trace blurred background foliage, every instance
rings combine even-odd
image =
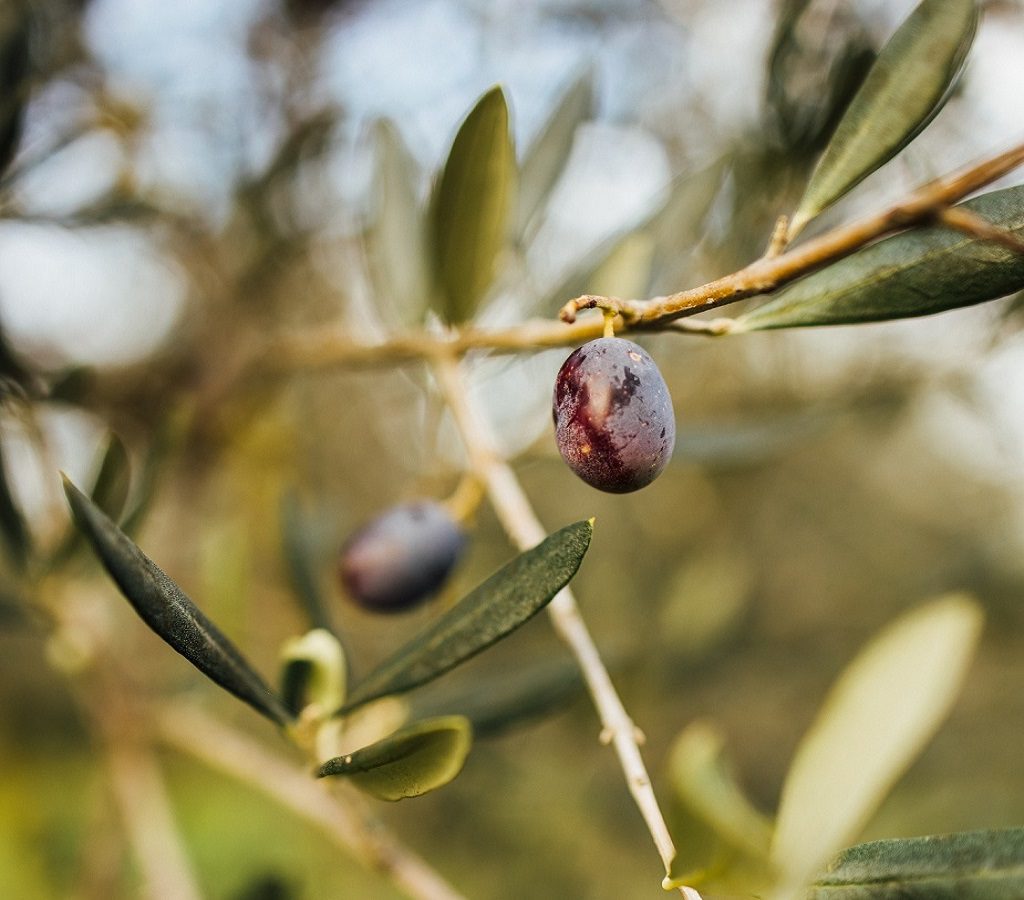
[[[465,111],[494,83],[505,85],[519,165],[516,212],[482,299],[481,325],[553,315],[565,299],[586,289],[633,297],[684,288],[736,268],[762,251],[775,216],[791,207],[836,117],[880,45],[912,4],[862,0],[535,0],[515,2],[365,0],[162,4],[135,0],[5,0],[0,9],[0,161],[11,162],[0,182],[0,444],[8,486],[27,523],[23,539],[47,553],[60,546],[67,523],[56,470],[88,484],[111,431],[123,440],[133,473],[129,504],[140,507],[138,541],[268,673],[281,643],[308,627],[289,581],[280,510],[284,493],[296,491],[309,515],[306,543],[357,673],[366,669],[513,554],[490,510],[476,514],[470,552],[438,607],[379,620],[346,604],[333,578],[333,555],[348,531],[387,505],[417,496],[445,497],[459,480],[459,448],[428,375],[417,365],[236,380],[242,364],[281,336],[320,329],[368,341],[427,322],[430,188]],[[567,472],[550,439],[550,388],[565,351],[474,360],[473,388],[549,528],[596,515],[595,544],[576,581],[581,606],[647,739],[646,758],[665,796],[667,754],[678,731],[696,717],[715,721],[755,804],[770,812],[794,747],[832,679],[871,633],[924,598],[952,589],[973,591],[988,612],[982,648],[951,719],[870,825],[869,838],[1024,822],[1020,745],[1024,716],[1024,317],[1013,299],[923,320],[718,340],[662,335],[643,339],[669,381],[678,417],[677,458],[655,486],[632,496],[601,496]],[[587,701],[577,698],[557,716],[479,743],[455,783],[428,797],[380,812],[469,897],[656,897],[655,856]],[[17,538],[5,549],[0,587],[0,892],[9,897],[134,897],[137,883],[89,730],[63,674],[91,652],[71,631],[52,637],[28,614]],[[388,897],[390,889],[259,795],[171,753],[165,761],[175,809],[203,889],[210,897]],[[921,180],[1007,144],[1024,116],[1024,6],[990,1],[959,94],[914,146],[823,217],[823,226],[895,199]],[[81,554],[46,584],[71,621],[106,623],[129,688],[143,696],[186,695],[273,742],[273,734],[159,645]],[[506,674],[566,654],[543,620],[436,686],[453,692],[498,690]]]

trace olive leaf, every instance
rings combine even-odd
[[[373,133],[376,162],[373,178],[373,218],[365,237],[366,257],[371,278],[378,298],[388,305],[398,321],[409,327],[420,322],[426,309],[429,287],[426,227],[418,196],[419,168],[394,122],[382,118],[375,123]]]
[[[130,484],[130,462],[127,449],[118,435],[110,431],[99,462],[98,470],[90,496],[93,502],[109,517],[115,522],[119,520],[128,497]],[[67,534],[54,552],[50,564],[56,567],[66,562],[83,547],[83,536],[80,530],[69,527]]]
[[[5,171],[17,152],[29,89],[30,59],[30,17],[25,3],[4,3],[0,9],[0,175]]]
[[[318,573],[318,566],[314,557],[314,547],[316,540],[313,524],[305,512],[299,497],[295,491],[286,491],[281,497],[279,510],[282,547],[289,579],[314,628],[333,632],[333,625],[325,603]]]
[[[347,778],[358,788],[380,799],[393,801],[422,795],[448,783],[460,773],[471,746],[472,731],[469,721],[462,716],[446,716],[421,721],[405,727],[382,740],[348,754],[326,761],[317,772],[317,777],[343,776]]]
[[[795,237],[809,221],[897,154],[929,123],[947,101],[953,84],[962,67],[976,31],[978,12],[975,0],[923,0],[882,49],[838,125],[814,171],[789,226],[789,237]]]
[[[665,885],[666,889],[711,881],[724,890],[768,881],[768,858],[772,827],[770,819],[754,808],[738,784],[724,750],[724,737],[711,723],[699,721],[691,724],[680,734],[673,745],[668,767],[673,803],[670,809],[670,824],[679,849],[672,863]],[[721,879],[727,871],[731,880],[723,883]]]
[[[4,464],[2,442],[0,442],[0,529],[10,560],[21,570],[27,566],[32,550],[32,539],[22,512],[10,489],[7,470]]]
[[[528,663],[514,670],[475,677],[467,687],[418,700],[412,705],[416,716],[426,717],[444,713],[457,713],[470,720],[475,738],[492,737],[526,721],[545,715],[568,703],[583,689],[583,683],[578,664],[570,657]]]
[[[518,200],[518,233],[522,236],[540,210],[562,172],[570,154],[578,127],[592,116],[594,105],[592,72],[588,69],[579,75],[565,91],[538,135],[529,148],[521,164]]]
[[[962,596],[948,596],[905,615],[875,638],[844,671],[800,744],[783,786],[771,854],[783,887],[791,891],[805,885],[841,847],[849,843],[944,718],[958,692],[980,635],[983,614],[975,602]]]
[[[551,535],[534,548],[519,555],[480,585],[421,634],[379,666],[352,690],[343,712],[382,696],[408,691],[441,675],[505,637],[540,611],[575,574],[589,546],[592,534],[592,521],[582,521],[566,527]]]
[[[438,314],[450,325],[471,320],[493,280],[499,255],[504,245],[513,204],[516,169],[515,154],[509,127],[509,110],[501,87],[494,87],[479,100],[459,129],[431,200],[429,226]]]
[[[944,835],[874,841],[847,849],[830,865],[827,873],[817,879],[808,894],[808,900],[1008,900],[1024,896],[1024,827],[998,830],[983,830]]]
[[[100,508],[65,477],[64,486],[76,525],[84,534],[107,570],[126,598],[146,624],[175,650],[213,681],[276,723],[284,724],[291,720],[291,714],[234,646],[168,576],[161,570],[106,516]]]
[[[994,243],[939,226],[918,229],[883,240],[804,278],[778,292],[769,302],[737,318],[733,332],[795,327],[857,323],[927,315],[1002,297],[1024,287],[1024,255]],[[1024,236],[1024,185],[988,193],[959,206],[1013,233]]]
[[[282,648],[281,696],[287,708],[297,717],[307,706],[315,704],[322,716],[332,715],[344,702],[347,671],[344,650],[335,636],[326,630],[318,628],[286,641]]]
[[[852,4],[835,3],[830,0],[784,0],[780,4],[775,32],[768,51],[765,102],[769,119],[786,149],[797,155],[817,152],[825,142],[868,72],[877,55],[868,33]]]

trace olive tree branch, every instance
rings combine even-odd
[[[571,589],[567,587],[558,593],[547,607],[554,629],[576,658],[601,721],[603,741],[612,744],[618,756],[631,794],[646,824],[668,873],[676,852],[639,749],[640,734],[621,702],[598,650],[583,619]],[[538,519],[515,474],[499,452],[485,422],[471,403],[458,358],[454,355],[436,357],[433,371],[460,434],[471,469],[483,482],[490,501],[506,532],[520,550],[525,551],[540,543],[548,533]],[[693,889],[684,887],[679,890],[691,900],[700,900],[700,895]]]
[[[362,342],[341,331],[289,335],[252,351],[249,359],[239,367],[238,378],[255,371],[286,372],[302,369],[384,367],[481,351],[497,354],[515,354],[580,344],[603,335],[604,319],[588,317],[577,321],[577,312],[594,307],[616,314],[615,334],[641,330],[714,336],[729,333],[730,319],[702,320],[688,318],[696,314],[774,290],[846,256],[883,237],[936,220],[1009,245],[1004,235],[996,235],[994,226],[982,235],[975,225],[967,226],[964,212],[949,207],[1024,164],[1024,143],[930,182],[886,210],[834,228],[791,249],[785,249],[780,218],[764,256],[739,271],[685,291],[648,300],[628,300],[587,294],[567,302],[560,311],[561,323],[547,319],[532,319],[504,328],[456,327],[443,332],[414,331],[373,342]]]
[[[740,271],[692,289],[646,301],[622,300],[586,294],[565,304],[560,313],[563,322],[574,323],[578,310],[597,307],[621,315],[627,328],[649,328],[776,289],[812,271],[837,260],[884,236],[936,218],[959,200],[1024,164],[1024,143],[935,180],[913,192],[905,199],[886,210],[835,228],[790,250],[779,252],[779,241],[774,237],[766,254]]]
[[[372,870],[383,874],[400,890],[414,900],[463,900],[462,896],[420,857],[401,843],[371,815],[362,798],[345,784],[333,785],[341,796],[334,797],[303,768],[266,749],[255,740],[196,709],[177,706],[155,712],[155,733],[165,744],[249,785],[317,827],[339,847]]]
[[[977,238],[999,244],[1004,247],[1019,254],[1024,254],[1024,240],[1013,232],[1003,227],[995,225],[984,218],[967,209],[961,208],[950,208],[942,211],[936,218],[942,224]]]

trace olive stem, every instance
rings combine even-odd
[[[547,608],[555,631],[577,660],[600,720],[602,731],[617,753],[630,792],[646,824],[667,872],[671,869],[676,850],[654,793],[638,744],[638,730],[622,704],[570,588],[559,591]],[[472,405],[457,356],[438,356],[434,361],[433,371],[462,439],[470,467],[482,480],[492,505],[505,531],[521,551],[525,551],[539,544],[548,534],[536,515],[514,472],[498,451],[485,421]],[[690,900],[701,900],[695,889],[680,887],[680,892]]]

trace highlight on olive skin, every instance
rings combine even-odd
[[[339,564],[340,579],[349,597],[359,606],[369,611],[387,613],[406,611],[424,603],[442,587],[464,549],[465,535],[445,507],[437,502],[425,500],[395,505],[362,527],[350,537],[341,550]]]
[[[553,400],[553,414],[557,446],[565,461],[582,480],[600,490],[616,493],[635,491],[649,484],[662,472],[672,455],[675,441],[674,412],[666,383],[652,358],[638,345],[622,338],[604,337],[587,343],[569,356],[558,373]]]

